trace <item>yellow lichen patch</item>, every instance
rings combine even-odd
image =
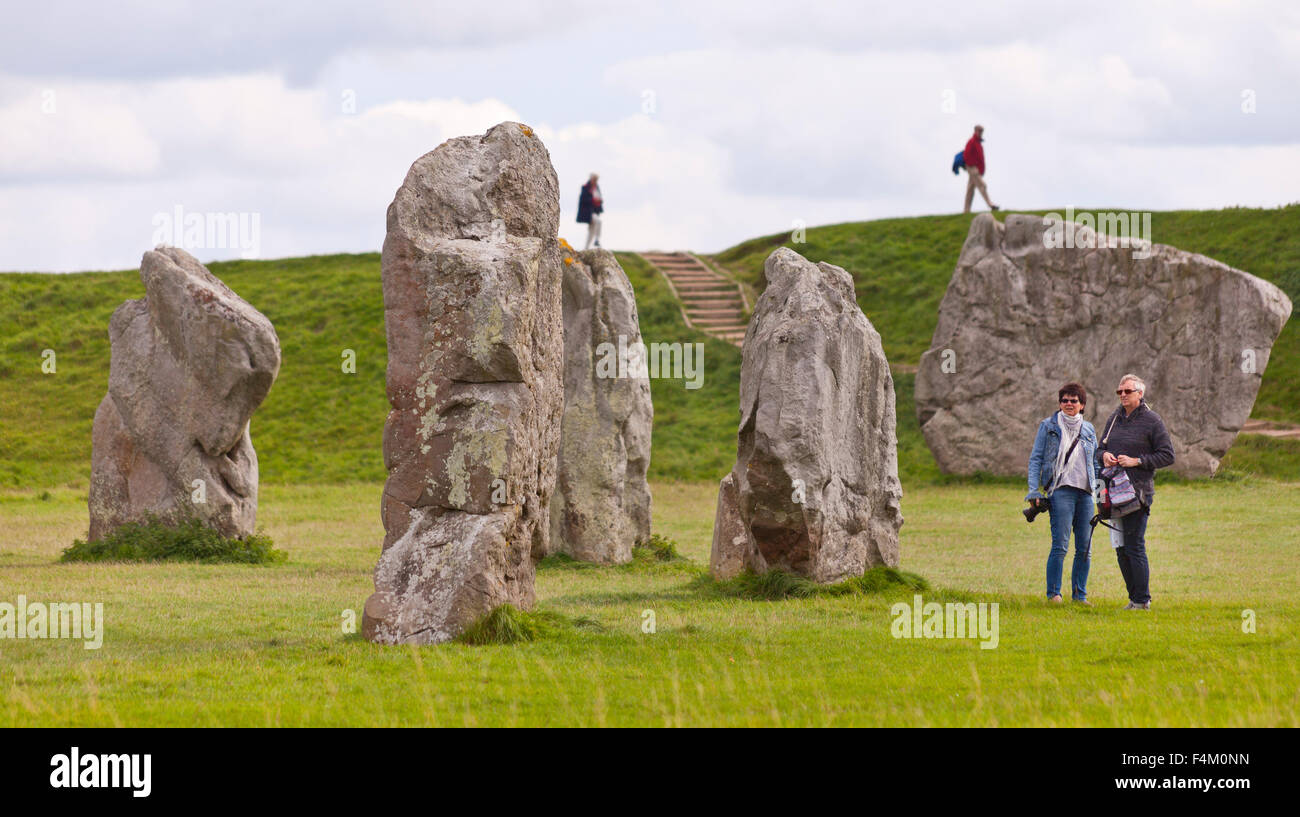
[[[573,258],[568,256],[567,255],[564,259],[564,263],[567,265],[571,265],[573,262]]]
[[[558,240],[561,246],[566,250],[571,252],[575,250],[563,237],[559,237]]]
[[[448,482],[448,503],[454,507],[463,508],[472,504],[470,500],[471,467],[482,467],[492,473],[503,473],[506,469],[508,432],[504,429],[493,429],[489,426],[495,422],[492,406],[480,403],[471,410],[469,424],[457,431],[455,440],[446,462]]]
[[[496,346],[504,342],[505,316],[504,310],[499,302],[493,301],[487,304],[476,304],[475,309],[475,320],[472,333],[466,344],[472,357],[481,364],[487,365]]]
[[[527,126],[521,126],[521,129],[524,134],[531,137],[534,136],[533,130]]]

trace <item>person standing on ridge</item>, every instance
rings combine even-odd
[[[588,224],[588,233],[585,249],[589,249],[593,246],[600,248],[601,218],[603,211],[603,201],[598,183],[598,174],[593,172],[590,176],[588,182],[582,186],[578,208],[577,222]]]
[[[968,183],[965,196],[964,213],[970,213],[975,191],[978,189],[981,195],[993,212],[1000,209],[990,201],[983,178],[985,171],[985,163],[982,148],[982,142],[983,126],[977,124],[974,129],[974,133],[967,143],[962,154],[965,168],[968,174]]]

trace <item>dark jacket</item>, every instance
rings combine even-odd
[[[599,214],[603,213],[603,204],[594,204],[593,185],[589,182],[582,186],[578,208],[577,222],[582,223],[590,223],[592,214]]]
[[[1053,413],[1040,423],[1030,456],[1028,468],[1028,481],[1029,491],[1025,499],[1045,498],[1049,496],[1056,477],[1055,470],[1061,438],[1057,414]],[[1085,420],[1081,424],[1079,441],[1070,457],[1087,457],[1086,470],[1090,486],[1094,488],[1097,480],[1093,457],[1097,440],[1095,428]]]
[[[1124,468],[1144,504],[1150,505],[1154,494],[1154,471],[1172,465],[1175,460],[1171,439],[1161,418],[1143,400],[1131,415],[1126,415],[1122,405],[1116,410],[1102,427],[1096,451],[1096,464],[1099,471],[1102,466],[1103,452],[1139,457],[1140,466]]]

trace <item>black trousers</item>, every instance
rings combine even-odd
[[[1150,601],[1149,582],[1149,565],[1145,547],[1145,534],[1150,511],[1149,507],[1120,518],[1123,535],[1124,545],[1116,549],[1116,554],[1121,573],[1125,583],[1130,601],[1139,604]]]

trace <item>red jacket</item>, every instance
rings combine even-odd
[[[980,140],[977,135],[973,135],[966,144],[963,155],[965,164],[969,167],[974,167],[980,172],[981,176],[985,174],[985,162]]]

